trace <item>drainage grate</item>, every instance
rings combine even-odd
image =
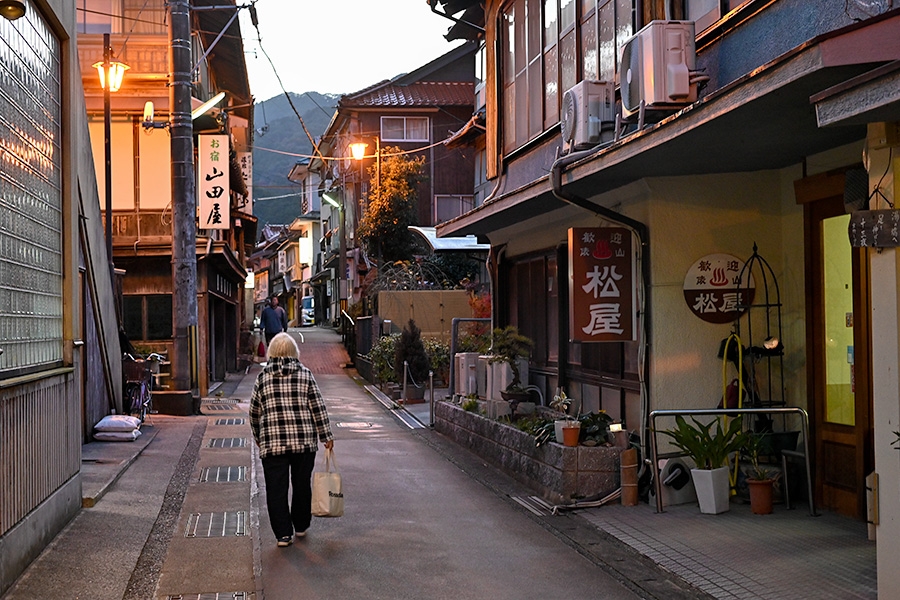
[[[369,422],[339,422],[334,425],[340,428],[350,428],[357,429],[368,428],[372,428],[373,424]]]
[[[538,516],[546,517],[551,515],[554,507],[539,497],[535,496],[524,497],[520,496],[510,496],[513,500],[534,514]]]
[[[247,524],[247,514],[244,510],[239,512],[211,513],[194,513],[189,516],[185,532],[185,538],[200,538],[242,536],[248,535]]]
[[[232,398],[212,398],[208,399],[205,399],[202,401],[206,404],[235,404],[240,403],[240,399]]]
[[[211,482],[215,483],[228,482],[243,482],[247,480],[247,467],[243,466],[220,466],[216,467],[207,467],[202,469],[199,482]]]
[[[245,447],[247,444],[247,438],[210,438],[207,448],[236,448]]]
[[[248,600],[252,597],[250,592],[227,592],[225,593],[212,593],[190,594],[182,594],[166,596],[166,600]]]
[[[202,408],[206,410],[225,411],[235,411],[239,409],[236,406],[228,404],[220,403],[204,403]]]
[[[242,425],[246,423],[246,420],[242,418],[220,418],[215,421],[214,425]]]

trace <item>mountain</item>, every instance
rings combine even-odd
[[[256,128],[253,153],[253,213],[259,220],[259,229],[268,224],[290,224],[300,213],[298,196],[281,197],[295,192],[297,186],[287,179],[290,170],[301,158],[295,155],[308,156],[312,154],[312,146],[287,98],[283,94],[254,105],[254,123]],[[289,93],[292,102],[312,136],[316,139],[323,134],[333,115],[339,96],[314,92]]]

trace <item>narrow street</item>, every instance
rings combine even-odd
[[[261,570],[260,590],[267,600],[306,598],[420,598],[449,599],[575,597],[633,598],[637,597],[535,521],[527,511],[478,482],[427,442],[435,434],[427,429],[412,429],[364,390],[362,380],[343,368],[338,356],[343,350],[330,330],[303,329],[300,359],[313,371],[325,397],[335,437],[335,456],[344,482],[345,516],[335,519],[315,518],[307,536],[287,548],[277,548],[268,522],[261,466],[254,452],[260,495],[253,505],[259,508],[259,558]],[[317,469],[325,467],[320,453]]]
[[[264,489],[260,501],[262,588],[268,600],[303,598],[532,598],[555,597],[588,598],[634,598],[633,594],[529,517],[524,509],[513,507],[439,454],[370,397],[351,379],[342,375],[316,375],[326,398],[336,437],[335,452],[344,481],[346,514],[340,519],[315,519],[307,537],[287,549],[277,548],[265,515]]]

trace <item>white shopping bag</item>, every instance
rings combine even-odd
[[[343,497],[341,476],[338,472],[333,450],[325,449],[326,470],[322,472],[314,472],[312,482],[312,493],[311,512],[313,516],[322,517],[339,517],[343,515],[344,509],[344,497]],[[334,471],[331,470],[334,465]]]

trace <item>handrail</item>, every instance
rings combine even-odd
[[[662,504],[662,489],[660,480],[658,450],[655,422],[657,416],[697,416],[712,415],[739,416],[745,414],[798,414],[801,418],[801,425],[803,440],[803,450],[806,472],[810,516],[817,516],[814,500],[809,451],[809,417],[805,410],[797,407],[774,407],[770,408],[707,409],[661,410],[652,411],[649,416],[652,465],[654,476],[654,487],[656,494],[657,513],[664,512]]]
[[[355,321],[354,320],[345,310],[341,310],[342,315],[349,321],[351,325],[355,327],[356,325]]]

